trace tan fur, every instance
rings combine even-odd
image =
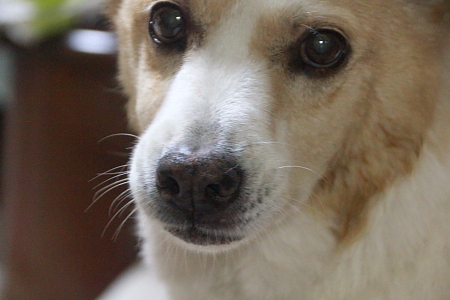
[[[360,8],[365,4],[359,3],[359,12],[353,10],[353,1],[340,1],[341,7],[366,20],[370,20],[372,25],[368,27],[353,23],[360,35],[373,35],[373,40],[391,42],[393,45],[385,45],[391,52],[385,53],[370,50],[363,55],[370,55],[371,59],[381,63],[372,66],[371,75],[361,69],[362,76],[368,83],[345,83],[359,85],[363,90],[360,96],[366,98],[358,110],[364,127],[348,133],[341,146],[341,151],[334,155],[322,180],[318,182],[311,202],[337,221],[337,233],[340,239],[353,236],[363,228],[365,211],[370,199],[398,176],[403,176],[410,172],[413,164],[419,154],[423,135],[430,121],[436,95],[428,93],[434,87],[424,87],[417,90],[407,90],[416,79],[412,77],[426,78],[430,85],[436,85],[438,74],[429,72],[436,63],[435,58],[439,56],[439,39],[434,40],[436,28],[423,25],[428,17],[439,23],[445,21],[449,4],[445,2],[436,4],[425,17],[418,15],[414,23],[404,24],[404,28],[421,27],[422,35],[416,36],[417,30],[397,32],[385,26],[376,29],[378,17],[389,15],[393,23],[411,19],[392,9],[385,1],[367,4],[367,8]],[[124,7],[114,20],[123,24],[117,26],[121,45],[120,74],[125,90],[130,96],[129,108],[130,124],[139,132],[149,125],[158,108],[171,77],[182,63],[182,56],[178,53],[169,54],[157,52],[147,37],[147,17],[146,9],[153,1],[134,1],[126,0],[121,3],[115,0],[110,11],[114,13],[120,4]],[[315,26],[327,24],[327,19],[306,10],[309,18],[299,20],[293,17],[297,13],[288,7],[281,15],[274,15],[268,12],[266,17],[260,18],[259,34],[255,35],[251,49],[259,56],[269,58],[283,67],[288,62],[278,63],[287,56],[280,50],[293,41],[276,38],[284,37],[306,25]],[[286,85],[285,72],[273,67],[273,94],[275,99],[294,99],[281,102],[273,108],[276,118],[287,118],[296,123],[299,110],[311,112],[318,111],[327,104],[316,99],[305,107],[295,109],[296,92]],[[203,1],[187,1],[195,16],[203,22],[197,26],[213,30],[216,22],[238,1]],[[143,68],[148,75],[148,82],[143,84],[141,92],[152,96],[145,103],[135,104],[136,83],[132,71]],[[402,56],[410,56],[410,60],[417,64],[416,72],[405,74],[396,61],[402,61]],[[403,44],[413,43],[425,48],[420,52],[428,54],[421,57],[415,57]],[[324,102],[334,102],[333,97],[342,98],[342,88],[333,88]],[[402,115],[418,108],[420,114],[413,120],[402,120]],[[355,52],[352,68],[357,68],[366,58]],[[410,108],[396,103],[406,95],[410,95]],[[377,38],[374,34],[395,37],[390,39]],[[391,99],[390,103],[381,103],[380,98]],[[377,48],[381,45],[369,44],[365,48]],[[391,95],[379,95],[391,91],[396,93]],[[380,55],[378,60],[374,60],[373,55]],[[393,115],[385,115],[387,110]],[[348,199],[343,204],[341,199]],[[317,148],[314,144],[308,147]],[[289,112],[295,112],[291,117]]]
[[[223,17],[239,0],[201,0],[197,1],[187,0],[189,2],[194,18],[203,20],[201,26],[205,28],[213,29],[217,24]]]
[[[155,254],[166,259],[155,262],[163,277],[174,284],[174,299],[214,299],[213,294],[226,300],[261,299],[261,294],[271,300],[290,299],[304,290],[294,284],[286,283],[286,290],[271,282],[289,282],[304,275],[299,270],[306,265],[305,293],[297,299],[351,299],[381,299],[386,295],[405,300],[416,277],[414,268],[427,275],[450,247],[449,242],[427,227],[440,208],[420,216],[399,209],[425,202],[424,207],[442,206],[445,214],[448,205],[444,191],[433,199],[428,199],[423,185],[431,184],[424,179],[435,170],[425,166],[436,158],[441,169],[447,169],[449,141],[435,142],[435,134],[441,139],[448,138],[439,107],[446,107],[447,96],[442,96],[447,85],[441,72],[450,32],[450,0],[322,0],[264,0],[267,9],[252,16],[251,0],[170,0],[189,11],[189,35],[185,52],[165,51],[155,45],[148,34],[149,8],[156,0],[114,0],[109,12],[118,32],[120,48],[119,60],[120,80],[129,98],[128,109],[131,126],[143,136],[134,154],[134,180],[142,180],[135,189],[139,198],[142,236],[158,236]],[[204,140],[211,144],[222,142],[228,151],[241,155],[252,176],[246,184],[259,194],[248,198],[249,205],[234,211],[247,217],[236,229],[254,235],[238,246],[238,251],[219,250],[212,255],[190,245],[179,246],[157,221],[153,224],[150,203],[152,199],[144,192],[158,159],[171,147],[188,147],[191,137],[200,149]],[[335,73],[314,77],[290,68],[293,45],[316,28],[334,30],[343,33],[351,46],[347,59]],[[391,227],[380,222],[396,220],[396,215],[413,228],[390,234]],[[434,300],[449,293],[445,278],[439,282],[443,287],[425,289],[421,295],[439,295]],[[233,18],[239,19],[242,26],[251,18],[254,28],[243,33],[233,23]],[[426,234],[432,235],[432,249],[422,249]],[[419,186],[420,196],[415,197],[411,187]],[[285,281],[277,281],[271,270],[275,270]],[[445,181],[447,174],[443,171],[436,176]],[[222,292],[216,291],[217,282],[223,283]],[[208,291],[203,293],[203,282],[209,282]],[[448,232],[449,225],[441,225],[442,232]],[[388,281],[398,280],[399,289]],[[317,260],[309,266],[309,256]],[[272,210],[268,218],[263,209]],[[442,216],[435,224],[445,223]],[[233,37],[242,38],[233,45]],[[250,252],[256,262],[248,260]],[[217,276],[210,280],[206,273]],[[181,270],[177,264],[187,264]],[[449,272],[440,269],[444,277]],[[272,188],[280,193],[270,194]]]
[[[424,25],[428,18],[439,24],[447,21],[449,2],[439,2],[430,9],[424,7],[425,16],[418,14],[413,23],[407,23],[411,18],[402,15],[404,11],[391,10],[393,4],[382,1],[367,3],[359,0],[358,11],[354,10],[353,1],[339,1],[342,8],[352,12],[360,20],[368,20],[371,25],[363,25],[356,22],[352,23],[359,35],[371,35],[373,41],[391,43],[383,47],[390,52],[375,51],[381,45],[372,43],[363,46],[368,50],[365,54],[355,52],[352,64],[347,68],[356,69],[370,55],[371,60],[379,63],[372,65],[371,73],[361,70],[360,82],[346,82],[345,85],[359,85],[363,100],[355,110],[360,114],[362,126],[354,129],[343,140],[340,151],[335,154],[329,164],[324,176],[316,185],[311,203],[337,221],[337,232],[340,239],[355,235],[363,229],[365,211],[371,198],[399,176],[403,176],[409,173],[420,152],[423,136],[431,119],[436,95],[428,93],[438,83],[438,74],[429,71],[435,69],[441,46],[435,32],[438,28]],[[124,0],[120,3],[115,0],[109,11],[114,15],[120,4],[123,8],[113,19],[119,32],[119,42],[122,46],[120,54],[120,78],[130,99],[128,106],[131,126],[140,132],[149,125],[160,104],[171,77],[181,65],[183,57],[178,53],[157,53],[147,36],[147,8],[153,1]],[[323,15],[319,16],[305,8],[309,18],[299,20],[293,17],[297,13],[288,7],[279,16],[268,12],[266,17],[262,17],[257,27],[260,33],[254,36],[251,49],[257,55],[276,63],[272,70],[274,99],[285,99],[273,107],[276,118],[285,118],[295,123],[300,111],[316,114],[328,103],[345,97],[343,84],[330,83],[331,90],[325,90],[329,95],[322,102],[318,99],[299,107],[295,100],[297,92],[286,85],[286,73],[278,66],[286,66],[284,46],[294,41],[276,38],[289,36],[291,32],[298,32],[298,27],[326,25],[328,20]],[[238,0],[181,1],[182,5],[188,5],[195,17],[203,21],[195,26],[213,30],[216,23]],[[153,96],[143,103],[135,103],[136,83],[134,71],[141,68],[149,75],[140,92]],[[395,22],[405,22],[404,29],[414,26],[415,30],[398,32],[396,26],[388,27],[384,25],[376,29],[378,18],[388,16]],[[416,71],[405,74],[397,61],[404,61],[403,56],[408,56],[410,61],[416,65]],[[419,57],[409,51],[407,46],[412,43],[424,49],[417,52],[426,54]],[[427,78],[427,83],[411,91],[409,82],[422,81],[416,78]],[[412,110],[418,111],[418,117],[404,121],[402,117]],[[407,96],[410,100],[406,106],[396,102]],[[306,145],[316,149],[318,145]],[[382,36],[392,36],[384,40]],[[400,0],[393,0],[403,5]],[[341,199],[347,199],[343,204]]]
[[[150,97],[144,106],[136,104],[136,94],[135,85],[137,84],[134,71],[140,68],[144,68],[152,82],[144,86],[152,86],[151,95],[163,95],[169,79],[176,71],[182,63],[182,57],[180,53],[173,53],[169,55],[165,53],[158,53],[155,48],[150,45],[151,41],[148,37],[148,8],[155,0],[148,1],[142,0],[137,1],[123,0],[112,0],[106,12],[111,18],[113,25],[117,30],[119,42],[123,46],[119,54],[119,79],[123,86],[126,93],[129,97],[128,112],[131,128],[141,133],[150,122],[161,101],[159,97]],[[194,16],[201,15],[203,20],[202,24],[192,24],[200,28],[211,28],[218,21],[228,8],[235,4],[236,0],[223,1],[219,0],[209,1],[175,1],[190,8]]]
[[[417,35],[417,30],[400,32],[385,26],[377,28],[377,18],[389,15],[392,20],[410,20],[399,11],[393,11],[384,1],[367,4],[367,8],[360,11],[354,11],[351,1],[342,1],[341,7],[351,11],[358,19],[372,20],[371,27],[367,28],[356,23],[352,24],[360,36],[372,36],[374,41],[392,43],[384,46],[389,52],[379,52],[374,49],[383,45],[368,44],[365,48],[375,48],[362,56],[359,52],[353,53],[353,63],[347,68],[355,69],[362,65],[368,67],[364,62],[369,54],[373,62],[370,75],[362,68],[360,82],[348,82],[338,85],[331,79],[331,90],[324,90],[329,95],[325,98],[311,97],[316,101],[295,109],[299,105],[296,99],[301,92],[293,90],[286,83],[285,72],[274,67],[272,77],[276,79],[273,83],[274,98],[285,100],[274,106],[275,120],[280,118],[289,119],[296,124],[299,115],[317,113],[330,103],[346,97],[344,90],[348,90],[350,85],[359,85],[361,102],[356,110],[360,117],[340,145],[341,150],[335,154],[328,166],[324,176],[316,185],[311,201],[313,207],[336,221],[336,234],[340,240],[348,240],[364,230],[365,214],[371,199],[397,178],[410,173],[413,165],[420,153],[423,137],[431,121],[437,94],[429,92],[438,90],[439,74],[435,72],[442,47],[439,35],[435,39],[437,27],[428,27],[424,23],[429,16],[417,16],[414,23],[404,23],[405,28],[420,28],[421,35]],[[281,16],[268,13],[268,17],[260,19],[260,35],[256,35],[252,48],[263,57],[269,57],[280,65],[277,60],[283,60],[286,55],[278,50],[293,41],[277,40],[278,36],[289,36],[290,31],[297,32],[299,26],[321,27],[327,24],[326,18],[309,13],[309,19],[297,20],[291,16],[296,14],[288,8]],[[403,61],[405,56],[410,57],[408,62],[416,64],[415,71],[405,74],[399,61]],[[420,58],[409,52],[408,47],[413,44],[423,48],[419,53],[428,53]],[[420,82],[422,78],[427,78],[423,85],[411,90],[410,82]],[[417,111],[416,117],[406,120],[402,116],[409,115],[413,111]],[[320,145],[307,145],[314,149],[320,149]],[[381,39],[383,35],[394,37],[390,39]],[[407,106],[403,103],[405,98],[409,99]],[[443,11],[439,13],[442,20]],[[275,40],[278,44],[270,43]]]

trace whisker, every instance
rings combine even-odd
[[[298,147],[288,143],[272,141],[268,141],[270,142],[254,142],[247,145],[271,145],[276,144],[290,147],[294,149],[299,149]]]
[[[329,216],[327,216],[324,212],[312,205],[305,201],[299,201],[293,197],[289,197],[285,199],[291,201],[285,201],[287,204],[292,210],[285,211],[287,215],[289,211],[296,211],[302,214],[305,214],[304,210],[303,212],[298,206],[294,205],[297,204],[310,210],[313,211],[325,219],[331,222],[332,221]],[[323,208],[323,205],[320,201],[319,203]]]
[[[123,157],[128,158],[130,155],[130,153],[126,151],[127,152],[115,151],[107,151],[108,154],[114,156],[119,157]]]
[[[298,165],[294,165],[292,166],[282,166],[275,168],[278,169],[282,169],[293,168],[297,168],[305,170],[310,172],[320,177],[321,178],[322,176],[318,173],[310,168]]]
[[[108,214],[111,215],[113,211],[115,211],[117,207],[119,207],[122,202],[131,196],[131,192],[130,189],[127,189],[117,196],[111,204],[109,210],[108,209]]]
[[[128,178],[124,178],[126,179],[119,180],[110,184],[109,184],[98,191],[94,194],[94,198],[91,204],[86,208],[85,212],[86,212],[100,199],[105,195],[111,191],[121,186],[128,184]]]
[[[107,193],[116,188],[126,183],[128,183],[128,177],[126,177],[126,178],[118,180],[114,182],[108,184],[97,191],[94,195],[94,201],[95,201],[101,198]]]
[[[116,134],[111,134],[99,140],[98,143],[100,143],[112,137],[122,136],[126,136],[131,137],[137,140],[141,139],[140,138],[139,136],[129,133],[114,133]]]
[[[112,216],[106,225],[104,230],[103,231],[101,235],[103,237],[105,234],[107,230],[115,219],[135,201],[131,200],[127,203],[119,210]],[[135,208],[133,211],[134,211],[137,209]],[[127,217],[125,220],[126,220],[129,218]]]
[[[114,241],[116,241],[123,227],[128,220],[137,212],[137,208],[134,208],[121,223],[115,231],[112,238],[113,238]]]
[[[238,168],[239,165],[237,163],[235,166],[228,169],[224,174],[226,174],[231,171]]]
[[[112,172],[119,169],[127,169],[129,165],[125,164],[110,169],[104,172],[100,173],[98,173],[95,177],[90,180],[89,181],[89,182],[93,181],[102,176],[115,175],[119,173],[126,172],[128,171]]]
[[[113,174],[110,175],[115,175],[111,177],[96,185],[93,189],[96,189],[102,186],[111,181],[116,180],[121,177],[129,175],[128,174],[128,172],[122,172]]]

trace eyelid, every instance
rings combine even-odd
[[[327,30],[334,31],[342,35],[345,39],[349,41],[350,40],[348,35],[347,35],[345,30],[344,30],[339,26],[338,25],[326,22],[313,22],[308,25],[303,23],[299,26],[303,27],[303,31],[300,35],[300,37],[306,38],[305,37],[312,33],[319,33],[319,31]]]

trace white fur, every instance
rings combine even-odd
[[[294,125],[299,131],[304,130],[304,145],[292,140],[288,133],[293,124],[282,120],[270,125],[272,107],[275,101],[270,94],[271,76],[266,62],[251,55],[250,43],[258,18],[265,12],[291,6],[297,1],[279,0],[275,1],[243,0],[224,16],[215,32],[200,49],[187,53],[180,68],[172,78],[164,83],[167,87],[161,104],[153,119],[146,127],[134,151],[131,165],[130,184],[138,209],[139,233],[144,239],[143,255],[150,267],[148,281],[142,281],[142,269],[136,270],[134,279],[125,279],[125,286],[131,287],[136,295],[114,291],[100,300],[126,299],[131,300],[311,300],[446,300],[450,299],[450,132],[450,92],[448,75],[443,76],[442,91],[433,121],[425,136],[419,159],[415,162],[411,173],[397,178],[375,197],[368,205],[367,223],[361,233],[349,244],[339,244],[331,229],[334,223],[328,216],[310,214],[308,200],[316,182],[323,175],[328,163],[343,137],[343,129],[352,125],[348,112],[357,114],[358,90],[349,94],[348,101],[337,101],[321,111],[321,115],[314,116],[297,108],[299,117]],[[215,143],[219,147],[230,148],[241,153],[240,163],[254,173],[247,191],[255,191],[263,187],[270,187],[271,192],[261,204],[245,212],[242,218],[249,222],[233,230],[244,237],[241,241],[222,246],[194,246],[174,237],[165,231],[161,222],[152,217],[152,201],[145,192],[145,184],[154,181],[156,162],[170,149],[177,146],[182,153],[191,127],[205,132],[197,138],[199,144]],[[355,62],[361,56],[368,43],[366,39],[356,37],[367,30],[350,11],[325,2],[302,1],[303,14],[317,14],[336,19],[353,34]],[[145,105],[148,89],[155,79],[143,66],[136,76],[136,116]],[[305,99],[315,93],[308,83],[300,83],[299,96]],[[356,85],[368,75],[362,70],[359,78],[354,78],[350,84]],[[444,75],[450,69],[447,62],[442,65]],[[218,124],[221,130],[212,129],[210,124]]]

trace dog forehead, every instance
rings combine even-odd
[[[357,15],[358,7],[367,5],[357,0],[324,0],[320,1],[312,0],[179,0],[187,7],[194,22],[200,25],[202,29],[202,38],[215,41],[215,44],[243,45],[247,43],[250,47],[272,41],[275,39],[297,37],[299,33],[318,24],[333,24],[343,29],[348,28],[358,28],[360,24]],[[228,49],[233,53],[240,49]]]
[[[292,13],[291,9],[296,11],[309,12],[319,11],[328,6],[328,1],[333,7],[336,2],[341,2],[341,0],[334,1],[296,0],[172,0],[168,1],[164,0],[155,0],[149,1],[147,0],[146,7],[150,7],[159,2],[172,2],[187,8],[195,20],[207,26],[212,26],[221,22],[225,19],[240,17],[246,18],[245,13],[251,13],[252,15],[276,13],[288,14]],[[145,0],[135,0],[144,4]]]
[[[301,7],[309,7],[313,4],[318,4],[321,2],[309,0],[299,0],[295,1],[289,0],[179,0],[188,6],[195,16],[202,20],[206,24],[211,25],[219,22],[222,20],[235,17],[246,17],[245,13],[250,13],[254,15],[262,14],[266,12],[272,12],[292,6]]]
[[[171,2],[185,8],[193,22],[201,28],[209,32],[214,32],[214,29],[223,26],[231,26],[237,28],[240,24],[244,25],[248,24],[257,25],[266,22],[267,24],[267,19],[276,20],[280,23],[285,22],[297,21],[303,18],[307,18],[312,16],[327,17],[341,16],[348,19],[345,12],[342,16],[342,12],[357,10],[360,5],[364,6],[365,4],[359,0],[324,0],[320,1],[312,0],[122,0],[126,3],[122,8],[127,8],[127,11],[134,11],[140,18],[144,18],[155,4],[163,2]],[[251,28],[240,27],[244,32]],[[130,16],[129,20],[133,20],[135,17]],[[402,1],[400,0],[391,0],[394,1]]]
[[[200,18],[205,24],[212,25],[220,21],[226,13],[230,11],[238,3],[243,0],[183,0],[184,3],[189,6],[190,10],[194,13],[195,17]]]

